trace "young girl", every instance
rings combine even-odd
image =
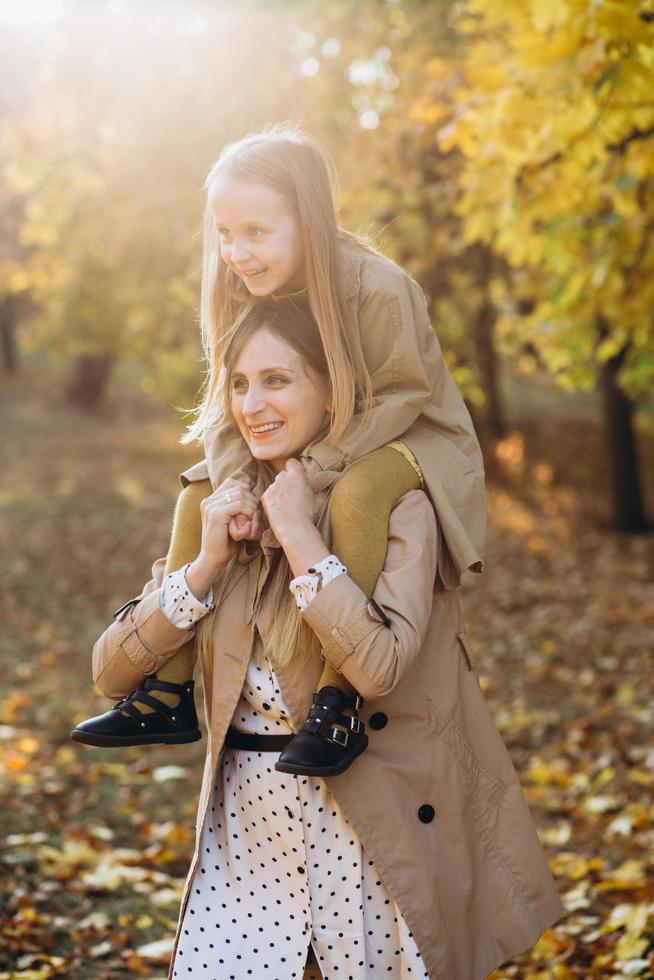
[[[302,458],[308,475],[329,485],[342,472],[330,499],[331,548],[356,583],[371,597],[385,559],[390,510],[407,491],[422,486],[429,492],[444,540],[439,550],[437,584],[455,590],[465,569],[482,572],[486,522],[483,459],[468,411],[444,363],[438,339],[431,327],[421,289],[406,273],[359,238],[337,226],[329,158],[319,142],[294,125],[274,125],[227,146],[207,176],[201,308],[201,328],[209,369],[202,403],[184,441],[203,440],[207,460],[188,474],[177,507],[166,571],[172,573],[197,556],[201,535],[199,502],[231,476],[235,487],[254,484],[252,465],[237,426],[220,412],[221,363],[225,345],[256,302],[265,297],[306,297],[317,322],[327,358],[333,400],[329,433],[308,447]],[[190,741],[200,737],[193,702],[194,645],[189,641],[174,658],[112,710],[77,727],[71,735],[79,741],[103,746]],[[276,769],[310,775],[334,775],[344,771],[368,743],[357,712],[363,702],[327,656],[308,721],[281,754]],[[338,569],[313,565],[296,585],[308,603]],[[278,437],[279,420],[272,419],[252,434],[262,458]],[[257,538],[245,517],[234,536]],[[368,613],[394,626],[372,601]],[[335,725],[318,724],[325,712]],[[368,624],[354,624],[362,632]]]

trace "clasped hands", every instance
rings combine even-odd
[[[264,516],[283,549],[287,540],[310,528],[314,530],[316,496],[307,479],[302,464],[296,459],[289,459],[258,502],[247,482],[229,478],[201,503],[202,527],[202,542],[200,556],[204,563],[217,569],[232,558],[240,541],[260,540],[264,525]]]
[[[307,479],[302,464],[296,459],[289,459],[258,502],[248,483],[228,478],[209,496],[201,502],[202,538],[200,553],[187,569],[186,582],[196,598],[203,599],[208,593],[218,573],[236,553],[240,541],[261,539],[264,515],[283,551],[295,576],[302,574],[310,567],[325,558],[330,553],[315,525],[318,500]]]

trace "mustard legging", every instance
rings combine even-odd
[[[334,488],[331,505],[332,550],[347,568],[349,575],[368,596],[372,595],[385,561],[387,547],[389,515],[397,501],[410,490],[420,488],[423,484],[420,468],[412,453],[403,443],[393,442],[372,453],[351,466]],[[197,557],[201,543],[200,502],[212,492],[210,481],[204,480],[190,484],[181,491],[177,501],[165,574],[175,571]],[[195,662],[195,644],[192,638],[156,675],[159,679],[174,683],[181,683],[193,677]],[[340,672],[326,662],[318,686],[332,685],[349,695],[356,692]],[[171,705],[178,704],[179,695],[157,691],[157,698]],[[139,711],[147,713],[153,710],[148,705],[139,703]]]

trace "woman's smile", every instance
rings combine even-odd
[[[277,471],[283,470],[287,460],[297,456],[325,430],[330,418],[330,390],[307,372],[307,366],[302,356],[292,347],[263,325],[245,344],[235,363],[229,379],[231,412],[254,458],[270,462]]]
[[[284,422],[276,422],[272,423],[263,423],[255,425],[249,425],[250,431],[255,439],[260,439],[271,436],[283,426]]]

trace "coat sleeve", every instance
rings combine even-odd
[[[97,692],[113,699],[124,697],[141,684],[145,676],[155,672],[174,656],[179,649],[193,638],[194,630],[181,629],[173,625],[160,608],[160,595],[165,566],[165,558],[159,558],[152,566],[152,578],[145,586],[140,595],[130,600],[116,612],[114,621],[102,634],[93,647],[92,664],[93,678]]]
[[[391,513],[386,561],[374,592],[374,598],[390,622],[388,626],[358,585],[346,574],[336,577],[321,590],[302,613],[302,617],[316,633],[323,647],[322,656],[343,675],[366,700],[375,700],[389,694],[418,655],[424,641],[431,614],[438,543],[438,531],[435,513],[426,495],[416,489],[404,495]]]
[[[409,429],[432,399],[434,386],[442,375],[442,353],[437,336],[431,325],[424,295],[419,285],[402,270],[387,262],[388,269],[367,268],[362,276],[358,314],[361,339],[365,361],[370,372],[373,392],[373,405],[365,425],[361,427],[361,414],[355,414],[338,445],[348,458],[355,459],[399,437]]]

